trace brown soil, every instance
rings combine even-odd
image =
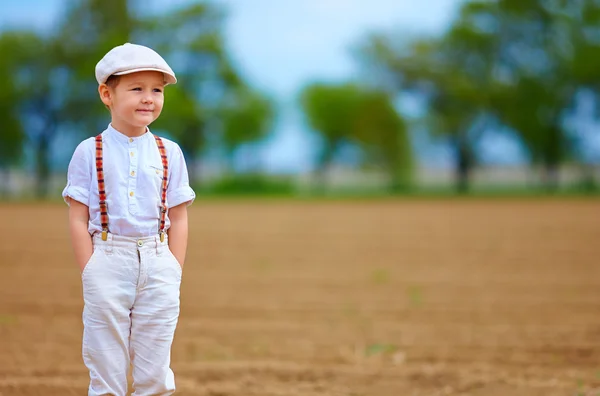
[[[196,202],[190,210],[190,245],[182,286],[182,310],[173,350],[173,365],[180,395],[283,396],[366,396],[435,395],[510,396],[600,395],[600,201],[588,200],[533,200],[491,200],[342,202]],[[0,395],[86,395],[87,373],[81,359],[81,282],[69,246],[66,205],[0,205],[2,228],[0,240]]]

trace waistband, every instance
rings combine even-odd
[[[168,246],[168,236],[165,232],[164,241],[161,242],[160,235],[149,236],[145,237],[130,237],[112,234],[108,232],[106,241],[102,240],[102,233],[94,233],[92,237],[94,245],[103,246],[101,245],[122,248],[143,248],[141,247],[157,248],[165,246]]]

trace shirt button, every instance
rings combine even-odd
[[[131,137],[129,140],[130,143],[134,141],[133,140]]]
[[[160,171],[158,170],[156,170],[156,174],[160,174]]]
[[[131,198],[132,197],[134,196],[134,192],[130,192],[129,194]]]
[[[138,240],[137,243],[138,246],[141,247],[143,246],[143,242],[142,240]]]
[[[131,171],[131,176],[135,176],[135,171]]]
[[[134,152],[130,152],[130,156],[133,157],[134,156]]]

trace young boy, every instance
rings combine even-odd
[[[150,48],[128,43],[111,49],[98,63],[95,71],[100,98],[111,114],[111,122],[105,131],[80,143],[74,153],[68,168],[68,181],[62,195],[69,207],[70,234],[77,264],[81,270],[84,303],[83,318],[84,331],[82,346],[83,359],[90,373],[89,395],[127,395],[127,375],[131,364],[135,395],[172,395],[175,389],[174,375],[170,367],[170,352],[179,313],[180,282],[186,253],[188,232],[187,207],[196,197],[189,185],[187,169],[181,149],[176,143],[153,135],[147,127],[160,115],[164,101],[163,91],[166,85],[176,83],[175,74],[162,57]]]

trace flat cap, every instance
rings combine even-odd
[[[175,74],[165,60],[155,51],[148,47],[136,44],[126,43],[110,50],[97,64],[95,70],[95,75],[99,84],[106,83],[107,79],[112,75],[123,75],[143,71],[158,71],[164,74],[166,84],[175,84],[177,81]]]

